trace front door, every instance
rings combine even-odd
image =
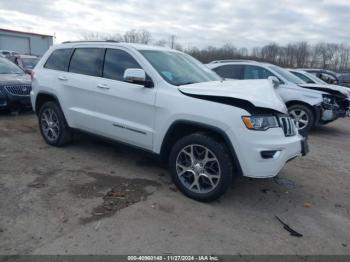
[[[133,56],[124,50],[111,48],[106,50],[105,59],[102,76],[97,84],[98,88],[95,98],[96,113],[99,117],[95,124],[98,129],[100,134],[112,138],[147,149],[152,149],[154,129],[155,105],[156,88],[146,88],[142,85],[135,84],[124,81],[123,76],[126,69],[131,68],[142,68],[139,64],[133,57]]]

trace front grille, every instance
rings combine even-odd
[[[31,85],[6,85],[8,86],[4,86],[4,87],[8,93],[13,94],[11,95],[25,96],[29,95],[31,91]]]
[[[285,136],[292,136],[296,135],[296,128],[294,122],[290,117],[286,116],[281,116],[283,117],[279,117],[279,121],[282,128],[284,132]]]

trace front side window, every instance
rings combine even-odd
[[[126,52],[122,50],[116,49],[107,49],[105,57],[105,60],[103,72],[103,77],[111,79],[120,81],[124,81],[124,78],[123,78],[125,70],[129,68],[141,68],[141,67],[138,63],[131,55]]]
[[[308,77],[303,74],[299,73],[300,72],[291,71],[292,75],[293,74],[307,83],[315,83],[312,79]]]
[[[11,62],[6,59],[2,58],[0,58],[0,74],[24,74],[24,71],[16,65],[15,64]]]
[[[68,66],[71,53],[72,50],[70,49],[56,49],[58,50],[54,50],[47,60],[44,66],[44,68],[62,71],[66,71],[68,70]]]
[[[244,69],[244,79],[266,79],[271,76],[274,76],[274,74],[262,67],[250,65],[246,65]]]
[[[224,78],[231,79],[242,79],[243,72],[244,66],[242,65],[222,65],[224,66],[220,66],[214,69],[213,70],[219,75]]]
[[[92,76],[101,76],[101,72],[103,60],[105,49],[99,48],[77,48],[74,52],[71,59],[69,67],[69,72],[70,72],[87,75]]]
[[[217,74],[201,63],[190,56],[180,52],[172,51],[144,50],[139,51],[148,61],[155,69],[161,76],[164,80],[173,85],[177,86],[196,83],[222,80]]]

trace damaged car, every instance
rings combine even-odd
[[[332,84],[330,84],[326,82],[312,74],[303,70],[299,69],[288,69],[289,73],[290,72],[302,80],[307,84],[312,84],[327,88],[338,91],[347,96],[350,97],[350,89],[346,87],[338,85]]]
[[[348,88],[350,87],[350,75],[345,73],[342,74],[334,72],[329,70],[321,69],[307,68],[303,68],[305,69],[300,69],[316,76],[316,77],[329,84],[336,85],[344,86]]]
[[[285,69],[272,64],[241,60],[237,61],[228,61],[223,60],[212,62],[207,66],[223,77],[230,79],[270,79],[275,83],[276,90],[283,100],[288,108],[289,114],[294,120],[299,130],[302,134],[307,134],[309,130],[318,125],[326,124],[349,114],[349,100],[347,94],[328,88],[323,88],[319,86],[305,83],[305,82]]]
[[[146,45],[130,44],[106,41],[107,42],[69,42],[51,47],[35,67],[31,97],[33,107],[38,117],[39,128],[45,142],[53,146],[64,146],[72,140],[74,131],[81,130],[137,147],[157,155],[168,163],[172,179],[182,193],[191,198],[201,201],[212,201],[224,194],[231,185],[234,177],[242,175],[247,177],[264,178],[276,176],[287,162],[308,152],[307,142],[298,132],[293,120],[289,116],[285,105],[270,82],[266,80],[237,82],[227,81],[187,54],[171,49]]]

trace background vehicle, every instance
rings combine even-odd
[[[31,108],[30,98],[31,84],[31,80],[29,76],[25,74],[23,70],[14,64],[10,61],[4,58],[0,58],[0,109],[18,109],[23,107],[27,108]]]
[[[325,82],[329,84],[339,85],[343,86],[350,87],[350,76],[349,78],[348,74],[338,74],[332,71],[328,70],[320,69],[316,69],[304,68],[303,70],[314,75],[319,78]]]
[[[38,115],[41,133],[48,144],[55,146],[61,146],[71,141],[73,129],[78,129],[132,145],[159,155],[168,162],[173,181],[186,196],[202,201],[210,201],[218,198],[227,190],[235,176],[240,174],[251,177],[272,177],[277,175],[287,161],[299,155],[307,153],[307,144],[298,134],[293,122],[287,114],[287,109],[268,80],[238,82],[226,81],[189,55],[167,48],[107,42],[76,42],[63,44],[51,48],[37,64],[33,79],[32,104]],[[264,92],[260,91],[260,86],[264,86]]]
[[[39,60],[39,58],[35,56],[27,55],[17,55],[13,56],[10,56],[8,59],[12,61],[17,65],[23,69],[24,71],[29,72],[34,69],[35,66]]]
[[[302,80],[307,84],[315,84],[323,88],[329,88],[329,89],[338,91],[347,96],[350,97],[350,89],[347,88],[343,86],[329,84],[326,82],[325,82],[319,78],[314,75],[303,70],[297,69],[288,69],[289,73],[290,72],[301,79]]]
[[[278,83],[277,91],[286,104],[290,115],[296,122],[298,128],[301,133],[305,134],[316,125],[328,123],[337,119],[340,115],[345,116],[346,112],[349,108],[346,96],[342,96],[338,99],[341,106],[340,111],[336,104],[336,98],[327,90],[318,90],[315,88],[305,88],[306,84],[304,81],[282,68],[271,64],[252,61],[244,61],[240,60],[235,62],[215,61],[207,66],[224,78],[237,79],[266,79],[270,77],[275,78]]]
[[[19,55],[19,53],[14,51],[6,50],[0,50],[0,53],[1,57],[5,57],[7,58],[11,56]]]

